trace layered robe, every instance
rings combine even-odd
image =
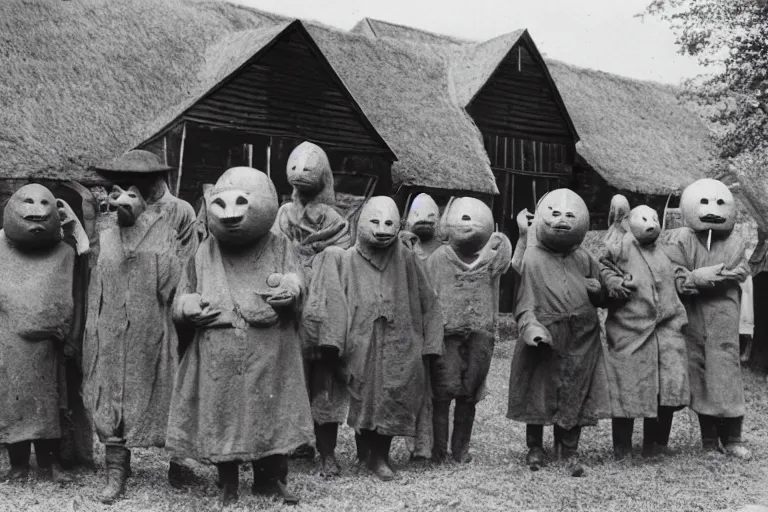
[[[443,336],[442,320],[436,296],[416,255],[397,240],[389,248],[376,250],[359,244],[344,251],[330,249],[324,252],[319,263],[321,267],[312,285],[315,297],[306,310],[306,319],[320,346],[338,347],[346,364],[348,388],[351,395],[348,425],[357,430],[375,430],[382,435],[415,437],[417,418],[423,401],[426,378],[423,357],[441,355]]]
[[[40,439],[61,438],[60,415],[60,363],[63,346],[70,333],[74,315],[73,284],[75,253],[71,246],[61,242],[49,249],[23,252],[15,248],[0,229],[0,354],[0,444]]]
[[[305,281],[309,288],[313,275],[313,262],[316,256],[325,249],[332,246],[346,249],[352,245],[349,224],[332,206],[314,201],[301,205],[295,197],[293,201],[280,206],[272,231],[281,233],[290,240],[301,267]],[[318,424],[333,423],[342,423],[346,420],[349,398],[343,379],[338,378],[343,369],[330,367],[321,357],[317,349],[316,340],[312,339],[302,326],[300,333],[304,350],[305,370],[305,377],[309,386],[310,400],[314,422]]]
[[[468,264],[461,260],[450,245],[444,245],[432,253],[426,263],[427,274],[437,294],[444,321],[445,354],[436,368],[435,385],[444,399],[460,397],[467,398],[475,402],[482,399],[485,381],[492,358],[499,305],[499,287],[501,275],[507,271],[511,263],[512,247],[507,237],[498,233],[494,233],[473,263]],[[469,345],[466,351],[462,345]]]
[[[160,209],[148,209],[139,216],[134,226],[109,228],[100,234],[100,250],[89,288],[89,306],[83,352],[84,381],[83,386],[84,402],[100,439],[123,438],[128,446],[164,446],[168,412],[177,362],[177,337],[171,314],[172,301],[180,278],[182,263],[179,256],[177,232]]]
[[[531,424],[555,424],[565,429],[596,424],[598,419],[610,417],[610,401],[603,352],[600,337],[600,324],[595,305],[601,305],[600,298],[591,299],[587,291],[587,278],[601,279],[599,264],[585,251],[578,247],[566,253],[554,252],[542,244],[526,247],[523,259],[515,313],[520,335],[511,364],[507,418]],[[535,347],[525,344],[522,340],[528,330],[543,327],[552,335],[552,345]]]
[[[193,261],[187,266],[177,296],[197,293],[213,308],[221,311],[220,318],[225,324],[196,329],[194,340],[182,359],[174,391],[168,427],[168,449],[178,455],[213,463],[256,460],[275,454],[286,454],[305,444],[314,442],[313,425],[302,365],[302,352],[297,326],[297,315],[292,307],[273,309],[256,291],[265,289],[267,278],[274,273],[293,276],[297,294],[303,289],[298,266],[289,240],[279,234],[268,233],[252,247],[240,250],[225,250],[212,235],[202,242]],[[183,321],[180,300],[174,309],[177,320]]]
[[[740,364],[739,326],[741,307],[740,301],[741,291],[739,282],[744,280],[750,271],[745,252],[745,243],[739,234],[732,232],[725,238],[712,237],[710,251],[706,248],[707,232],[698,233],[686,227],[677,229],[670,237],[670,242],[664,249],[672,262],[683,269],[678,274],[679,286],[694,291],[694,295],[684,295],[682,299],[688,315],[688,324],[683,331],[687,342],[691,393],[691,407],[696,413],[719,417],[742,417],[745,413],[745,399]],[[696,270],[723,263],[725,269],[738,273],[738,279],[719,283],[712,287],[704,287],[697,281]]]
[[[624,418],[656,417],[658,405],[673,407],[689,405],[690,397],[687,350],[682,330],[687,323],[686,311],[679,297],[675,282],[675,268],[659,244],[640,245],[631,233],[627,233],[616,243],[607,247],[601,262],[601,269],[606,285],[623,283],[624,275],[629,274],[637,287],[626,300],[609,300],[607,319],[605,323],[608,350],[605,355],[613,417]]]

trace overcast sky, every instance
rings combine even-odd
[[[603,70],[631,77],[678,84],[682,78],[694,76],[700,72],[695,60],[678,55],[672,34],[667,25],[656,19],[641,20],[633,16],[643,10],[650,0],[347,0],[234,0],[249,6],[294,17],[316,20],[342,29],[350,29],[361,17],[370,17],[473,40],[484,40],[520,28],[528,28],[541,53],[580,66]]]

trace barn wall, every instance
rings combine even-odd
[[[340,83],[335,81],[325,64],[313,53],[312,46],[300,31],[293,30],[280,37],[277,42],[255,61],[210,94],[199,100],[184,116],[202,124],[223,127],[238,131],[313,141],[324,147],[367,153],[390,153],[389,149],[377,138],[373,129],[365,124],[363,115],[357,110]]]
[[[536,62],[525,42],[521,42],[509,52],[494,74],[466,109],[483,133],[489,135],[502,134],[527,139],[531,139],[568,144],[575,142],[566,118],[556,101],[554,91],[543,66]]]

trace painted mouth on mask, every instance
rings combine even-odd
[[[700,217],[699,218],[701,222],[713,224],[722,224],[726,222],[726,219],[720,216],[712,214],[708,214]]]
[[[572,228],[569,225],[565,224],[558,224],[553,226],[553,230],[557,232],[564,233],[570,232]]]
[[[654,227],[650,227],[645,230],[646,233],[652,233],[656,231],[656,228]]]
[[[243,216],[233,216],[231,217],[224,217],[220,219],[221,224],[228,229],[233,230],[237,228],[243,219]]]
[[[51,216],[47,215],[26,215],[25,217],[24,215],[24,220],[31,222],[45,222]]]
[[[424,220],[419,220],[414,223],[414,227],[434,227],[435,223],[434,221]]]
[[[306,188],[310,188],[315,186],[315,184],[311,181],[300,178],[295,178],[292,182],[291,184],[295,187]]]
[[[34,225],[36,226],[33,226],[28,230],[30,233],[37,234],[41,233],[45,231],[44,227],[39,225]]]
[[[393,239],[395,235],[391,234],[381,234],[377,233],[373,235],[375,237],[377,241],[383,242],[387,242]]]

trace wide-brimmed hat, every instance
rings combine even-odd
[[[120,173],[154,173],[170,171],[172,168],[163,164],[157,156],[149,151],[135,149],[127,152],[120,156],[95,166],[94,169],[98,171],[102,171]]]

